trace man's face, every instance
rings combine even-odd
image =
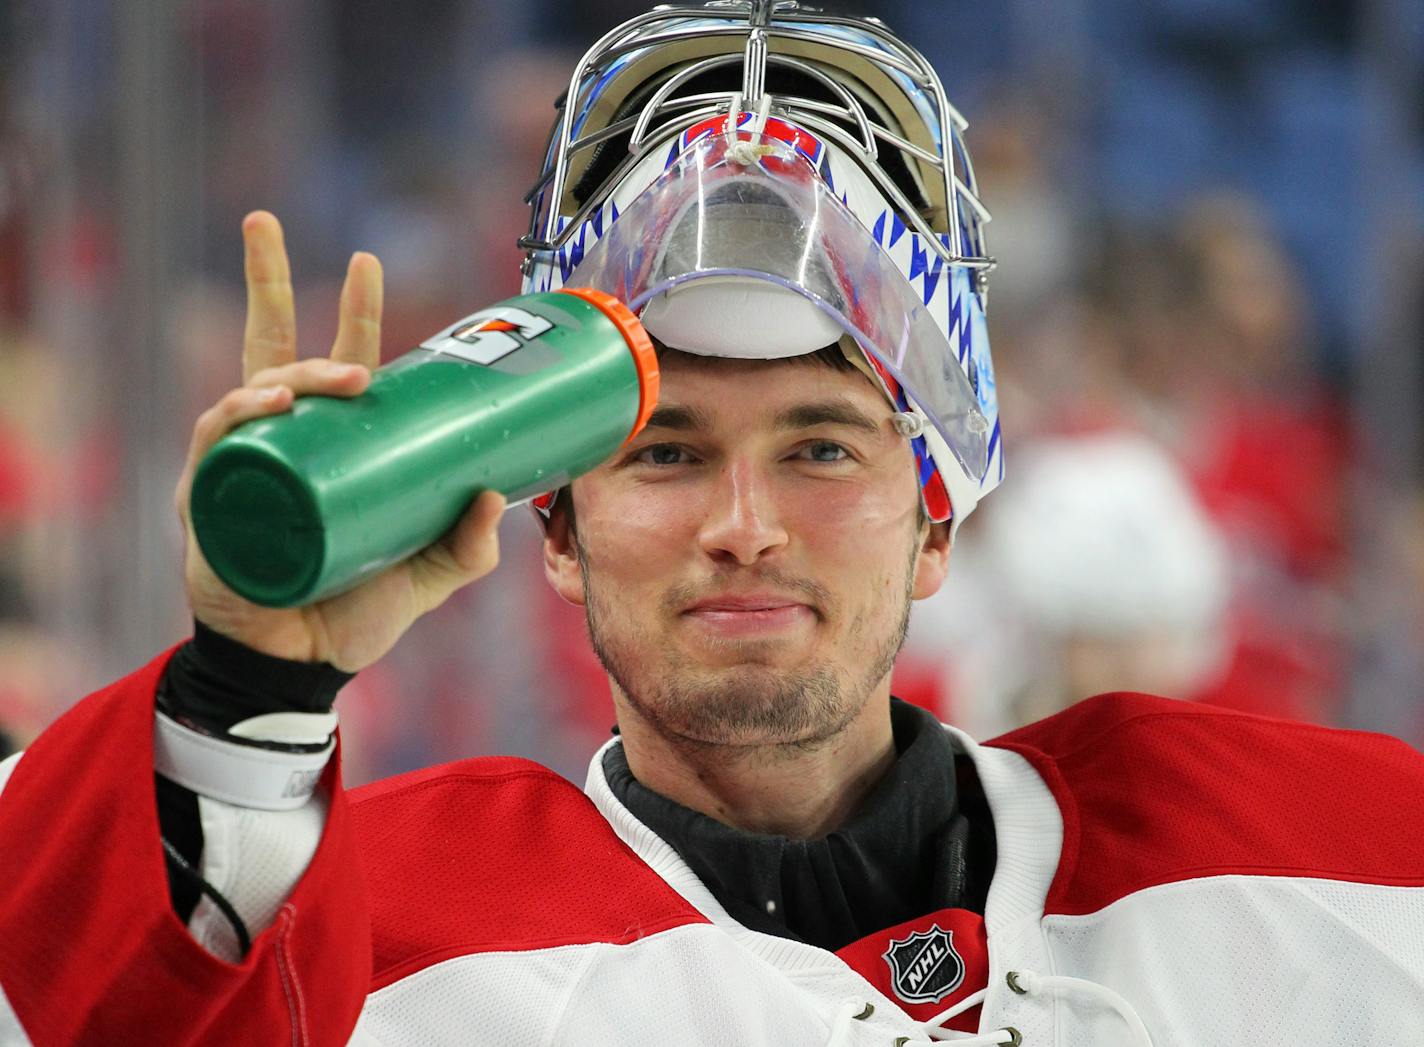
[[[647,428],[611,460],[573,484],[574,524],[556,513],[545,548],[550,579],[565,598],[585,605],[593,643],[615,686],[615,702],[626,703],[665,736],[702,743],[738,745],[822,742],[843,730],[874,696],[888,695],[890,668],[902,642],[911,598],[933,594],[942,581],[949,551],[946,527],[921,525],[912,448],[891,426],[891,406],[863,375],[812,363],[741,361],[664,353],[660,404]]]

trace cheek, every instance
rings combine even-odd
[[[818,483],[799,490],[787,504],[795,506],[797,531],[809,548],[828,551],[832,548],[846,548],[850,557],[868,565],[882,558],[882,554],[892,547],[895,551],[895,570],[900,570],[915,523],[919,496],[909,466],[903,473],[894,472],[871,478],[868,482]]]
[[[805,554],[803,563],[809,575],[838,592],[844,626],[853,634],[877,632],[882,617],[900,615],[907,585],[916,506],[905,498],[889,499],[884,490],[823,490],[805,504],[798,529]]]
[[[878,484],[824,484],[806,499],[799,511],[803,524],[799,529],[813,572],[832,571],[838,575],[847,609],[853,617],[878,621],[882,614],[899,614],[910,566],[910,552],[916,530],[918,491],[909,465],[904,473],[881,477]]]
[[[597,576],[631,583],[643,578],[667,578],[669,562],[694,528],[695,513],[689,512],[688,500],[650,497],[643,493],[633,497],[593,486],[581,492],[576,505],[580,543]]]

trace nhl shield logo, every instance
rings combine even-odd
[[[965,977],[965,966],[953,943],[953,932],[944,930],[936,924],[926,931],[916,932],[903,939],[893,939],[883,956],[890,968],[892,988],[899,998],[908,1003],[937,1003],[959,987]]]

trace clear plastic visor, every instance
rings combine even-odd
[[[803,296],[882,364],[935,426],[969,477],[978,480],[986,468],[988,426],[976,397],[948,341],[911,285],[856,217],[834,195],[809,161],[791,145],[778,139],[742,133],[740,141],[716,135],[695,143],[624,211],[568,277],[569,286],[589,286],[618,296],[637,314],[653,299],[691,281],[733,277],[767,281]],[[748,355],[734,350],[739,327],[762,323],[757,315],[729,315],[721,318],[731,356]]]

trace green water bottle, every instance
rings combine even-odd
[[[651,341],[635,316],[618,300],[597,290],[567,289],[512,298],[467,317],[374,373],[367,391],[353,398],[303,397],[287,413],[244,423],[220,440],[200,463],[191,489],[191,516],[197,540],[208,563],[227,586],[248,600],[273,608],[309,604],[351,587],[431,543],[448,531],[479,492],[495,488],[513,502],[555,489],[601,463],[643,427],[657,399],[658,367]]]

